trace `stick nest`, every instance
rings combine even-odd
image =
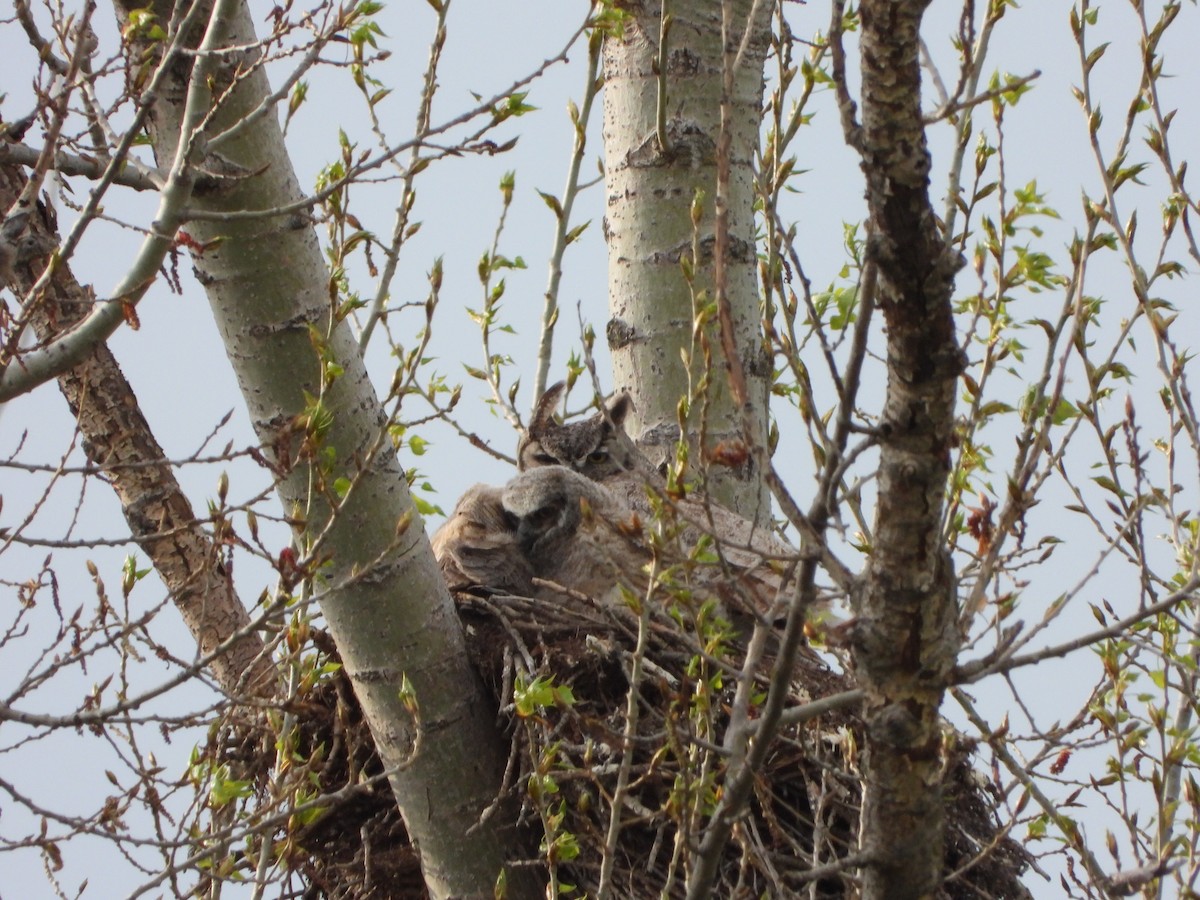
[[[638,656],[639,616],[631,609],[605,609],[569,592],[552,600],[496,595],[458,597],[470,652],[484,681],[494,692],[501,721],[513,741],[504,792],[491,814],[520,802],[521,832],[536,836],[513,854],[541,870],[564,897],[595,896],[606,870],[611,897],[684,897],[687,876],[724,785],[727,757],[722,751],[743,656],[735,641],[722,646],[704,610],[659,610],[647,617],[636,692],[636,728],[628,729],[632,676]],[[844,707],[778,730],[753,781],[752,794],[722,852],[710,896],[724,898],[790,897],[837,898],[857,895],[856,854],[862,777],[858,762],[864,727],[855,707]],[[385,781],[351,795],[297,835],[292,867],[309,886],[304,896],[346,898],[424,898],[417,856],[410,845]],[[947,741],[945,877],[938,896],[948,898],[1029,898],[1019,878],[1030,857],[997,822],[992,784],[971,766],[972,743],[961,737]],[[326,747],[319,778],[324,791],[337,791],[381,770],[370,735],[343,674],[313,690],[303,711],[302,751]],[[792,671],[788,707],[854,689],[854,680],[828,659],[804,645]],[[274,757],[266,741],[241,747],[265,776]],[[757,679],[764,697],[770,659]],[[326,653],[335,653],[327,637],[316,636]],[[620,820],[613,826],[614,801]]]

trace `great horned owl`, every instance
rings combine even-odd
[[[622,428],[622,423],[633,405],[630,397],[623,393],[610,401],[605,410],[583,421],[569,424],[558,424],[553,416],[566,386],[560,381],[546,390],[537,402],[531,420],[518,445],[518,468],[522,472],[545,466],[560,465],[567,467],[594,481],[601,481],[633,469],[639,464],[640,455]]]
[[[502,488],[477,483],[462,496],[448,520],[433,536],[433,548],[449,589],[456,591],[482,590],[532,596],[547,594],[532,583],[534,576],[602,601],[614,593],[617,584],[635,581],[647,557],[636,518],[607,490],[571,469],[552,464],[521,473]]]
[[[596,483],[568,467],[551,464],[520,473],[502,488],[478,484],[462,496],[451,517],[434,536],[433,545],[449,587],[458,591],[486,590],[552,599],[562,596],[553,586],[535,584],[535,578],[590,597],[602,605],[619,604],[622,586],[639,595],[648,587],[646,571],[652,556],[658,556],[660,572],[670,569],[672,582],[699,600],[711,597],[736,618],[776,619],[786,591],[785,558],[794,557],[794,549],[720,507],[706,510],[698,501],[687,500],[663,512],[673,517],[683,510],[696,518],[692,521],[675,517],[653,540],[645,531],[653,524],[617,490],[625,480]],[[711,529],[720,532],[721,562],[713,559],[710,551],[696,552],[697,540]]]
[[[603,411],[582,422],[562,425],[553,417],[566,385],[558,382],[540,397],[518,449],[519,474],[501,489],[477,484],[462,497],[452,516],[434,538],[435,550],[452,589],[468,587],[549,596],[532,583],[535,577],[599,599],[616,597],[618,583],[637,591],[646,585],[643,568],[650,559],[652,544],[663,566],[670,566],[703,595],[720,595],[726,607],[773,618],[775,606],[788,591],[787,561],[796,559],[795,549],[769,531],[708,500],[667,491],[664,478],[637,449],[621,427],[632,405],[627,395],[618,395]],[[658,533],[652,538],[645,531],[651,527]]]
[[[529,425],[518,446],[518,465],[522,472],[536,471],[538,467],[563,466],[605,486],[610,504],[648,523],[665,515],[671,519],[676,547],[686,554],[705,534],[712,537],[726,563],[742,573],[754,572],[765,577],[757,592],[761,595],[770,584],[782,589],[783,580],[769,575],[768,568],[783,570],[782,560],[796,559],[795,549],[772,532],[701,496],[669,497],[662,473],[644,456],[625,432],[622,425],[633,404],[625,393],[610,401],[606,410],[578,423],[558,424],[553,416],[566,385],[560,382],[547,389],[537,403]],[[765,560],[776,560],[770,568],[763,565]],[[652,493],[660,499],[656,504],[649,499]]]
[[[520,547],[517,520],[505,511],[502,501],[503,489],[483,484],[476,484],[462,495],[449,518],[432,537],[432,546],[448,588],[452,591],[483,591],[527,595],[533,592],[532,569]]]
[[[649,554],[642,539],[640,520],[609,491],[573,469],[553,464],[519,474],[504,487],[501,502],[507,515],[515,522],[519,546],[532,571],[539,577],[600,600],[615,599],[618,584],[635,585]]]

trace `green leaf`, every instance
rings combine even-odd
[[[588,227],[590,224],[590,220],[570,230],[567,234],[565,240],[565,244],[569,245],[579,238]]]
[[[1093,481],[1103,488],[1113,493],[1118,496],[1123,498],[1128,495],[1108,476],[1101,475],[1092,477]]]
[[[410,715],[416,717],[419,711],[419,707],[415,687],[409,678],[406,673],[403,673],[398,696],[402,704]]]
[[[525,102],[528,91],[513,93],[493,109],[493,122],[498,123],[512,117],[519,117],[538,108]]]
[[[1109,46],[1108,41],[1099,45],[1089,52],[1084,63],[1084,72],[1089,74],[1091,70],[1104,54]]]
[[[1027,827],[1027,837],[1034,839],[1045,837],[1047,830],[1048,818],[1044,814],[1032,820]]]
[[[213,774],[213,779],[210,791],[210,800],[215,807],[222,807],[234,800],[251,796],[253,791],[253,784],[247,780],[229,779],[229,768],[223,765],[215,768]]]
[[[1062,398],[1057,406],[1052,417],[1052,421],[1054,425],[1061,425],[1071,419],[1078,417],[1080,413],[1076,406]]]
[[[554,213],[557,219],[561,220],[563,215],[563,211],[559,200],[551,194],[538,190],[537,192],[546,204]]]
[[[552,676],[541,676],[528,683],[519,678],[513,688],[513,700],[518,716],[528,718],[541,709],[569,707],[575,703],[575,698],[569,686],[563,685],[555,685]]]
[[[445,513],[441,507],[426,500],[414,494],[412,498],[416,509],[422,517],[439,516],[445,516]]]

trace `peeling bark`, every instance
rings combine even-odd
[[[963,366],[954,336],[951,295],[960,260],[941,240],[928,194],[930,160],[922,123],[917,37],[925,0],[866,0],[861,4],[862,100],[861,150],[867,185],[870,231],[867,259],[878,271],[878,301],[887,321],[888,388],[880,428],[879,497],[872,550],[858,603],[855,659],[862,684],[867,691],[868,760],[862,831],[863,849],[873,862],[864,871],[864,897],[898,899],[932,896],[941,880],[944,816],[941,785],[945,762],[943,725],[937,712],[959,648],[954,574],[941,534],[954,419],[955,386]]]

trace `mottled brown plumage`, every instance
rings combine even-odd
[[[602,482],[609,478],[638,468],[642,461],[639,453],[625,433],[622,424],[633,405],[627,394],[622,393],[609,402],[606,409],[580,422],[561,424],[555,420],[555,411],[565,390],[565,382],[559,382],[546,390],[537,403],[529,424],[518,445],[518,469],[523,472],[543,466],[561,465],[576,471],[592,481]]]
[[[457,591],[490,591],[553,599],[559,588],[589,596],[602,605],[621,603],[621,587],[639,596],[647,591],[651,546],[656,546],[660,573],[669,572],[669,581],[701,600],[711,597],[743,623],[746,616],[774,620],[786,599],[787,561],[796,551],[765,531],[719,507],[708,508],[694,500],[665,504],[659,522],[635,508],[617,488],[628,486],[623,478],[599,484],[564,466],[541,466],[518,475],[501,488],[478,484],[463,495],[449,520],[434,537],[434,548],[450,589]],[[711,524],[723,537],[697,551]]]
[[[435,550],[452,590],[488,590],[548,597],[554,589],[533,584],[534,577],[607,603],[619,599],[621,585],[639,595],[645,590],[652,545],[657,547],[661,572],[672,567],[672,578],[702,597],[716,597],[727,610],[774,620],[787,596],[789,563],[797,552],[775,534],[703,498],[668,496],[664,481],[628,438],[621,426],[631,406],[626,394],[617,396],[604,411],[581,422],[560,425],[553,414],[566,386],[552,385],[540,399],[518,449],[520,473],[501,488],[477,484],[463,496],[450,519],[434,537]]]
[[[535,576],[603,601],[616,601],[620,584],[640,590],[641,570],[649,558],[638,517],[603,486],[562,465],[541,466],[518,475],[504,487],[501,499],[505,511],[516,524],[517,539],[522,552]]]
[[[533,592],[532,569],[521,549],[517,538],[516,523],[505,511],[501,501],[503,489],[483,484],[476,484],[460,497],[451,515],[432,537],[432,546],[447,585],[453,591],[479,591],[528,595]]]

